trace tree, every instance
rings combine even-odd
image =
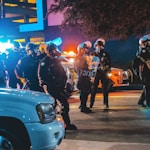
[[[61,26],[62,28],[66,26],[71,28],[77,26],[79,30],[80,30],[88,36],[92,38],[95,38],[100,36],[107,38],[117,37],[121,38],[125,37],[127,38],[131,36],[137,36],[145,34],[148,34],[150,31],[150,10],[149,8],[150,4],[150,0],[54,0],[54,2],[50,7],[48,13],[48,14],[53,13],[62,12],[64,15],[64,20]]]

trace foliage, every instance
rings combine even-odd
[[[92,38],[99,37],[99,35],[106,38],[114,37],[125,38],[132,36],[137,36],[141,35],[146,34],[150,31],[150,10],[149,8],[150,4],[150,0],[54,0],[54,3],[50,6],[48,14],[53,13],[62,12],[64,15],[64,20],[62,24],[62,28],[66,26],[71,27],[71,28],[77,26],[79,30],[80,30],[88,36]]]

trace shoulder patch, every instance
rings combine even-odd
[[[45,62],[41,62],[40,64],[41,66],[45,66]]]

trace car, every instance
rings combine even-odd
[[[73,62],[70,62],[69,59],[65,58],[66,57],[61,57],[61,63],[66,73],[67,78],[66,87],[67,92],[71,97],[71,95],[75,88],[75,75],[73,66]]]
[[[123,82],[123,71],[124,73],[123,69],[112,67],[111,66],[111,71],[112,72],[108,73],[108,77],[112,80],[113,84],[114,87],[119,86],[121,86]]]
[[[120,87],[118,86],[128,85],[129,81],[128,76],[126,76],[126,73],[127,71],[120,68],[112,67],[111,66],[111,71],[107,74],[110,80],[110,82],[111,86],[109,87]],[[98,87],[101,88],[102,86],[101,82],[100,82]]]
[[[64,138],[65,134],[65,127],[64,122],[61,116],[57,115],[56,111],[54,98],[51,96],[41,92],[32,91],[28,90],[14,89],[0,88],[0,149],[19,150],[52,150],[54,149],[61,143]]]

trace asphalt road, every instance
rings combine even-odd
[[[76,149],[86,150],[91,149],[91,144],[92,146],[92,150],[104,150],[108,149],[117,150],[126,150],[130,149],[145,150],[150,149],[150,145],[146,145],[150,143],[150,109],[143,108],[137,105],[137,102],[141,92],[141,90],[128,90],[123,91],[111,92],[109,95],[109,104],[110,108],[108,112],[103,109],[103,100],[102,93],[97,94],[95,103],[93,109],[93,113],[89,114],[81,113],[78,108],[79,106],[79,95],[77,94],[73,95],[69,100],[70,106],[70,112],[71,122],[75,124],[79,129],[76,131],[66,131],[66,137],[62,143],[58,148],[60,150],[72,150]],[[77,146],[72,146],[75,144]],[[89,100],[88,103],[89,106]]]

